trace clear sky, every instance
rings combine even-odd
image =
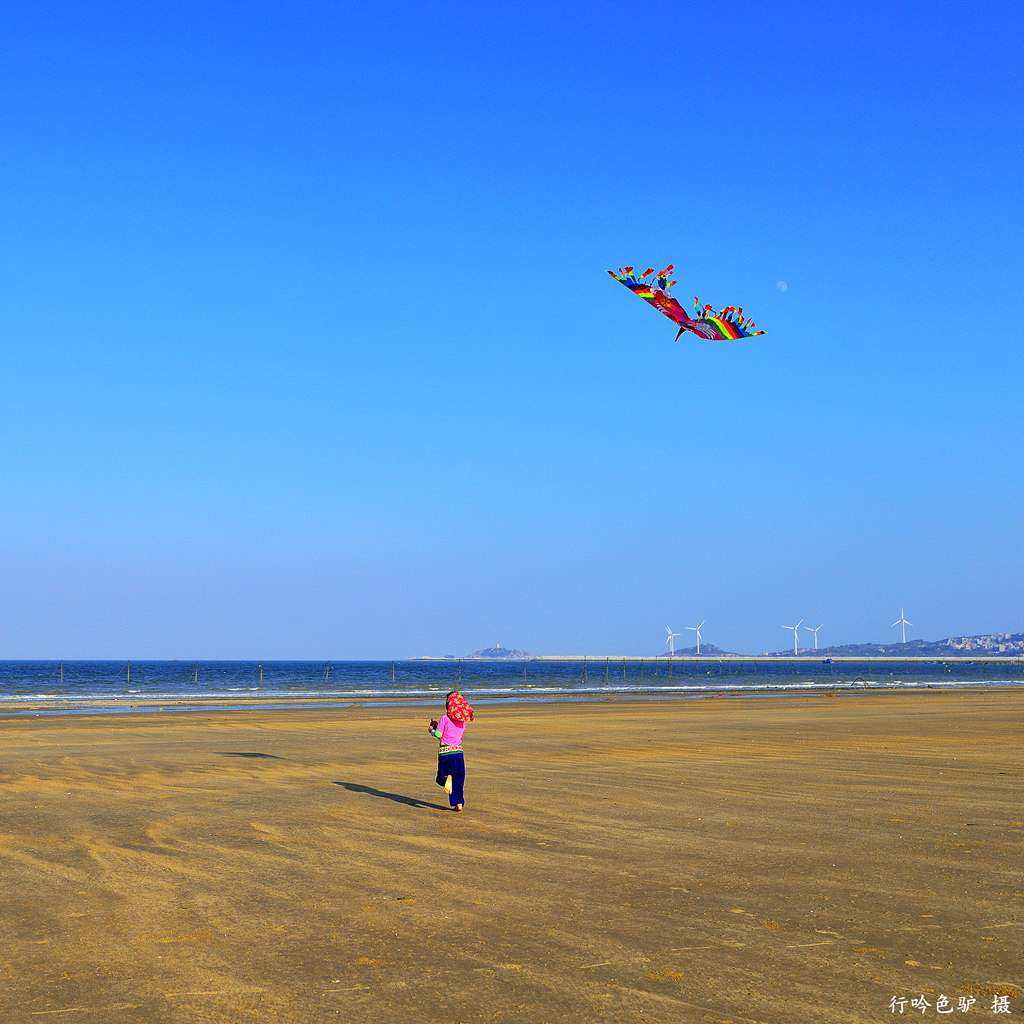
[[[381,658],[467,652],[499,642],[538,653],[659,654],[666,633],[705,621],[703,641],[745,653],[787,649],[796,619],[822,624],[820,644],[896,640],[901,606],[919,638],[1024,629],[1024,354],[1024,78],[1024,9],[1018,0],[835,4],[468,4],[110,0],[13,4],[5,13],[0,81],[0,382],[0,658]],[[766,337],[718,345],[688,337],[605,274],[610,267],[675,265],[680,300],[745,306]]]

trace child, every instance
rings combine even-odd
[[[429,732],[440,741],[436,781],[449,796],[449,804],[455,812],[462,812],[464,805],[464,792],[465,767],[461,739],[467,722],[474,719],[473,709],[458,691],[450,691],[446,699],[446,714],[439,720],[430,720]]]

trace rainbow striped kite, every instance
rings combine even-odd
[[[744,315],[743,308],[728,306],[716,312],[710,305],[701,306],[698,299],[694,297],[695,316],[691,318],[676,299],[669,295],[669,290],[676,282],[667,280],[673,269],[672,264],[655,275],[654,269],[648,269],[638,277],[633,273],[634,267],[620,268],[618,272],[608,270],[610,275],[660,311],[664,315],[680,326],[675,341],[687,330],[714,342],[763,335],[765,331],[756,331],[754,322]]]

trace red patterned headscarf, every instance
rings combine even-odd
[[[450,718],[464,722],[474,720],[474,713],[472,708],[460,692],[454,691],[447,697],[447,713]]]

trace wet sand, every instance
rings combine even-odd
[[[951,1020],[1016,1020],[1024,1016],[1024,795],[1024,709],[1021,691],[931,691],[579,705],[484,706],[467,732],[467,810],[455,815],[433,780],[436,747],[425,731],[429,709],[378,706],[343,709],[202,711],[0,720],[0,864],[3,870],[0,1021],[229,1022],[638,1021],[789,1024],[938,1018],[937,1001],[977,1000]],[[993,1016],[992,1000],[1006,996],[1011,1014]],[[893,997],[908,999],[903,1015],[889,1009]],[[930,1006],[923,1014],[908,1003],[923,995]]]

